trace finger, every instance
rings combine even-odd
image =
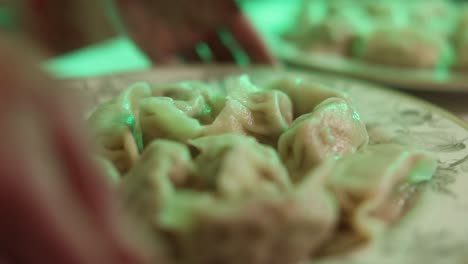
[[[79,201],[83,204],[87,214],[91,216],[93,222],[98,228],[101,235],[119,258],[125,259],[132,263],[139,263],[142,259],[149,258],[146,253],[145,241],[138,241],[138,230],[130,229],[119,203],[115,190],[112,190],[96,165],[89,157],[91,152],[80,114],[69,107],[73,98],[62,96],[44,96],[38,95],[37,100],[38,108],[43,109],[44,113],[48,118],[47,123],[50,132],[52,149],[61,159],[64,168],[64,175],[67,175],[67,183],[73,190]],[[58,85],[51,82],[51,86]]]
[[[231,33],[245,52],[249,57],[252,63],[261,64],[273,64],[276,62],[274,58],[270,53],[266,45],[254,29],[250,22],[248,20],[243,14],[238,14],[232,21],[228,26],[228,28]]]
[[[139,1],[129,1],[119,0],[117,1],[119,13],[125,23],[126,29],[128,34],[136,43],[148,56],[152,61],[164,63],[167,62],[171,62],[176,51],[175,48],[177,45],[172,33],[168,30],[162,27],[154,19],[152,15],[148,13],[144,5]]]
[[[0,51],[7,47],[8,53],[0,52],[0,65],[5,71],[0,72],[0,79],[4,85],[0,90],[4,96],[0,100],[0,119],[2,135],[0,146],[0,170],[2,193],[10,193],[0,199],[4,203],[16,199],[14,203],[15,207],[10,207],[11,215],[9,226],[17,226],[12,230],[23,243],[27,243],[29,235],[38,241],[30,249],[32,255],[44,254],[52,256],[78,258],[77,255],[84,254],[93,260],[101,255],[106,256],[106,251],[114,258],[128,258],[130,248],[137,256],[127,239],[120,237],[116,231],[125,228],[117,225],[117,220],[121,218],[116,210],[111,210],[111,197],[104,183],[100,182],[101,177],[87,160],[88,152],[76,124],[79,119],[66,116],[68,109],[59,103],[57,98],[46,91],[54,85],[27,65],[19,63],[28,60],[19,56],[8,46],[0,45]],[[67,239],[60,254],[54,252],[54,249],[40,250]],[[40,113],[36,119],[42,122],[32,124],[29,116]],[[96,248],[96,252],[89,250],[86,245],[91,245]],[[41,129],[44,125],[47,133],[40,133]],[[24,121],[27,125],[23,130],[20,126]],[[37,145],[40,141],[44,145]],[[25,238],[23,232],[28,233]]]
[[[73,186],[82,201],[99,220],[106,219],[111,210],[115,201],[110,189],[107,183],[97,167],[88,157],[91,152],[89,147],[89,143],[85,138],[86,133],[84,131],[80,116],[76,113],[73,113],[69,108],[59,101],[51,103],[48,99],[49,104],[40,106],[49,117],[48,124],[51,131],[52,141],[51,143],[58,155],[60,156],[64,166],[65,174],[69,176],[70,185]],[[63,111],[56,111],[60,109]]]
[[[36,257],[53,262],[69,259],[71,264],[81,261],[101,261],[110,253],[103,240],[98,236],[99,232],[92,224],[83,207],[78,201],[72,188],[67,184],[60,164],[50,148],[49,132],[42,124],[44,119],[30,111],[26,106],[22,105],[22,113],[9,113],[1,118],[2,137],[0,139],[0,174],[2,178],[0,204],[3,213],[1,231],[7,233],[9,238],[14,238],[13,245],[4,240],[1,247],[6,248],[14,257],[30,263]]]
[[[35,259],[49,260],[48,263],[121,263],[122,259],[128,260],[132,258],[132,263],[137,263],[135,256],[129,253],[130,245],[122,246],[124,239],[119,239],[96,220],[96,216],[90,213],[89,208],[82,201],[82,195],[76,191],[76,186],[69,181],[67,164],[61,160],[61,153],[56,153],[54,134],[49,129],[47,117],[38,114],[43,112],[27,108],[32,106],[23,104],[20,112],[15,112],[10,109],[9,114],[6,118],[0,118],[2,124],[0,128],[3,132],[0,141],[0,173],[2,181],[0,193],[8,194],[0,199],[3,204],[2,209],[9,217],[9,222],[0,225],[11,232],[8,237],[13,237],[18,240],[16,244],[5,244],[15,257],[23,260],[28,263]],[[14,206],[8,207],[4,202],[11,202]],[[116,221],[108,221],[107,225],[112,225]],[[100,175],[93,174],[94,178],[99,179]],[[24,244],[30,247],[19,246]]]
[[[206,42],[210,49],[214,60],[218,62],[234,62],[235,58],[232,50],[228,48],[229,43],[218,34],[218,32],[213,32],[207,36]]]
[[[212,51],[210,59],[223,62],[228,61],[233,61],[233,55],[219,37],[214,33],[217,26],[222,24],[223,25],[238,13],[240,12],[234,1],[220,1],[206,0],[197,2],[195,5],[193,1],[181,3],[158,1],[145,1],[139,0],[135,1],[123,0],[118,0],[117,2],[122,16],[127,26],[130,35],[145,53],[149,56],[152,61],[163,64],[173,63],[177,53],[180,53],[185,60],[189,62],[194,62],[207,61],[206,57],[201,56],[196,48],[196,44],[202,42],[206,43]],[[205,32],[213,32],[207,39],[204,39]]]
[[[181,53],[180,55],[184,61],[184,62],[193,63],[200,62],[204,61],[197,50],[197,47],[189,49],[188,49],[182,52]]]
[[[164,20],[164,17],[159,16],[155,13],[152,13],[142,1],[128,1],[121,0],[117,1],[120,13],[129,35],[141,49],[153,62],[163,64],[174,64],[180,61],[177,55],[181,50],[187,50],[194,47],[192,46],[201,40],[201,34],[196,30],[192,30],[191,26],[174,28],[175,25],[173,25]]]
[[[2,58],[0,65],[0,80],[2,84],[0,92],[4,95],[0,100],[3,113],[14,113],[20,111],[22,106],[27,105],[32,113],[41,113],[47,117],[43,125],[48,125],[51,129],[52,137],[57,142],[50,142],[52,146],[56,146],[61,153],[61,159],[66,159],[64,164],[70,167],[71,174],[67,174],[69,179],[79,181],[89,181],[87,182],[74,182],[78,192],[83,194],[82,199],[87,202],[87,206],[89,206],[97,211],[102,209],[93,205],[94,201],[99,201],[104,195],[95,195],[100,190],[106,191],[106,185],[100,182],[100,178],[97,171],[86,158],[90,150],[86,148],[87,145],[84,139],[84,130],[78,125],[81,119],[77,113],[72,114],[73,110],[70,106],[75,104],[64,103],[60,101],[65,98],[57,94],[60,90],[55,86],[59,86],[47,78],[31,66],[36,63],[20,56],[15,56],[18,52],[12,49],[10,43],[0,43],[0,58]],[[29,63],[22,65],[20,61],[26,61]]]
[[[53,117],[50,126],[53,130],[52,133],[54,141],[53,144],[59,156],[63,157],[63,164],[66,164],[65,173],[70,176],[70,184],[79,197],[80,201],[84,203],[89,214],[91,214],[96,222],[102,235],[106,237],[106,241],[114,247],[114,252],[118,252],[123,259],[137,259],[145,254],[144,247],[137,240],[137,230],[132,230],[125,228],[130,224],[125,222],[125,216],[117,205],[119,201],[116,195],[110,189],[107,182],[103,176],[98,173],[99,171],[96,165],[88,158],[91,151],[88,147],[88,141],[81,135],[85,135],[79,123],[80,117],[68,111],[62,111],[58,114],[53,115],[54,109],[50,109],[49,115]],[[67,109],[63,104],[60,109]]]

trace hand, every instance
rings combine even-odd
[[[70,110],[75,104],[66,101],[57,93],[61,90],[52,91],[51,88],[58,85],[40,74],[33,66],[35,62],[23,56],[18,56],[11,43],[0,42],[0,90],[2,95],[0,99],[0,209],[0,260],[10,263],[144,263],[149,257],[144,254],[142,245],[136,243],[134,230],[129,234],[128,226],[124,225],[115,194],[88,157],[90,152],[82,130],[79,125],[81,118]]]
[[[266,47],[249,22],[240,11],[233,0],[115,0],[121,16],[129,34],[135,41],[149,56],[152,60],[158,63],[164,63],[176,61],[180,57],[186,61],[199,61],[203,59],[196,51],[196,45],[201,42],[205,42],[211,50],[213,60],[223,62],[236,60],[229,47],[233,44],[232,40],[235,40],[249,58],[251,63],[271,64],[275,61],[268,52]],[[217,30],[224,27],[224,36],[220,37]]]
[[[211,51],[213,61],[225,62],[236,61],[234,54],[238,55],[240,49],[244,55],[237,58],[247,57],[251,63],[271,64],[275,62],[265,45],[250,23],[238,8],[234,0],[101,0],[101,2],[93,0],[26,0],[19,10],[22,24],[26,33],[31,39],[36,41],[51,55],[56,55],[115,36],[116,30],[112,25],[125,29],[128,33],[150,58],[157,63],[167,63],[177,61],[181,58],[186,62],[203,61],[203,56],[196,52],[198,43],[205,43]],[[219,32],[220,28],[223,32],[221,38]],[[16,3],[12,0],[6,0],[10,3]]]

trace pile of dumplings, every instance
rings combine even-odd
[[[467,42],[468,22],[468,5],[454,2],[450,0],[397,0],[387,1],[365,0],[302,0],[303,4],[294,27],[286,34],[286,38],[294,43],[302,50],[322,53],[335,54],[371,63],[397,67],[430,69],[439,68],[450,68],[460,72],[468,69],[468,47]]]
[[[232,264],[278,264],[293,263],[345,252],[372,242],[384,230],[398,220],[408,208],[412,187],[430,179],[436,167],[433,157],[421,151],[407,149],[400,145],[386,144],[369,145],[369,137],[365,125],[347,95],[320,84],[287,77],[278,79],[261,87],[254,85],[246,74],[227,78],[222,85],[214,86],[207,83],[193,81],[162,85],[134,84],[113,100],[98,107],[89,118],[88,123],[93,133],[99,163],[106,175],[121,190],[125,206],[147,229],[156,242],[153,250],[164,252],[164,259],[157,263],[176,263],[199,264],[215,263]]]

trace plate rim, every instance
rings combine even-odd
[[[272,50],[275,55],[287,64],[297,67],[319,70],[328,73],[332,73],[355,78],[377,82],[383,85],[391,86],[395,86],[399,89],[405,90],[438,92],[449,93],[468,93],[468,78],[466,78],[466,84],[462,84],[462,80],[457,82],[451,81],[435,81],[434,77],[422,80],[414,79],[401,79],[384,77],[384,74],[377,75],[365,74],[363,67],[367,67],[372,68],[376,67],[384,72],[390,70],[405,72],[405,68],[401,68],[377,64],[374,64],[340,55],[331,53],[330,54],[311,51],[302,51],[298,48],[290,41],[285,40],[276,36],[272,43],[274,43]],[[323,66],[318,63],[311,62],[314,58],[318,60],[332,59],[352,66],[347,69],[343,66]],[[425,74],[430,74],[428,69],[408,68],[407,74],[419,72]],[[451,77],[456,76],[463,79],[464,73],[447,70]],[[359,70],[350,70],[353,66]]]

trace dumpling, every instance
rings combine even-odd
[[[120,173],[123,174],[129,170],[135,163],[138,159],[139,155],[139,147],[136,139],[138,138],[137,131],[138,131],[136,121],[134,116],[130,109],[114,102],[110,102],[97,108],[92,114],[88,120],[92,131],[92,134],[97,146],[97,152],[105,158],[111,161]]]
[[[359,2],[361,1],[345,0],[326,0],[328,1],[323,1],[325,4],[326,8],[326,12],[328,16],[333,16],[342,14],[347,12],[354,11],[356,11],[351,9],[357,9],[358,6],[359,8]]]
[[[408,4],[402,3],[401,0],[386,1],[364,0],[362,4],[363,11],[368,18],[368,23],[371,24],[371,30],[367,34],[377,27],[383,26],[394,27],[398,27],[403,25],[407,23],[408,19]]]
[[[369,62],[385,65],[408,67],[430,68],[436,66],[438,62],[446,57],[447,45],[444,39],[423,30],[419,30],[406,28],[381,28],[372,33],[366,41],[363,50],[362,58]]]
[[[309,84],[287,78],[281,79],[264,88],[255,85],[244,75],[236,78],[231,78],[212,93],[209,86],[202,83],[191,82],[152,87],[141,83],[133,86],[114,100],[98,108],[89,119],[99,150],[98,165],[121,192],[124,204],[151,238],[150,247],[166,253],[170,263],[200,264],[209,263],[227,263],[278,264],[307,262],[312,258],[330,254],[375,237],[382,229],[399,219],[407,208],[406,203],[418,184],[428,180],[434,172],[436,163],[432,157],[422,152],[408,151],[397,145],[368,146],[369,138],[366,127],[344,94],[317,84]]]
[[[461,12],[459,20],[455,31],[453,37],[453,45],[456,53],[454,65],[456,69],[465,71],[468,70],[468,6],[466,6]]]
[[[140,160],[121,182],[126,203],[132,212],[152,228],[153,235],[164,240],[168,252],[173,252],[173,259],[178,263],[196,264],[221,262],[226,263],[280,264],[291,263],[306,259],[318,250],[324,241],[331,236],[336,223],[338,210],[332,196],[325,188],[323,173],[319,171],[312,177],[306,178],[294,188],[289,181],[286,170],[272,147],[261,145],[253,138],[235,134],[227,134],[200,138],[189,141],[195,149],[191,154],[187,147],[181,144],[164,140],[156,140],[145,149]],[[197,175],[213,185],[201,190],[185,184],[196,173],[190,156],[195,155],[196,166],[200,168],[204,175]],[[275,254],[278,248],[282,248],[282,255]]]
[[[307,178],[297,186],[296,190],[280,194],[263,196],[257,193],[248,200],[231,199],[225,200],[215,196],[210,196],[206,193],[198,194],[184,192],[178,193],[162,211],[160,219],[161,227],[170,237],[170,243],[177,251],[180,263],[196,264],[215,263],[237,264],[242,263],[261,264],[265,263],[274,264],[296,263],[305,260],[318,251],[321,246],[332,234],[337,222],[338,210],[336,203],[330,193],[324,188],[325,172],[318,171],[312,176]],[[277,253],[281,248],[281,254]]]
[[[203,131],[203,135],[213,135],[229,133],[233,133],[246,134],[243,124],[247,123],[251,118],[251,114],[249,110],[243,105],[239,101],[228,98],[222,111],[216,118],[213,123],[206,126]]]
[[[464,71],[468,71],[468,30],[466,36],[462,37],[460,37],[455,45],[456,53],[455,62],[454,67],[458,70]]]
[[[275,144],[278,137],[282,133],[289,127],[292,122],[292,105],[287,95],[279,91],[262,91],[247,95],[244,102],[230,98],[228,98],[224,108],[212,124],[206,127],[204,134],[208,135],[233,132],[254,136],[258,138],[263,143],[268,143]]]
[[[232,133],[225,133],[227,134],[207,136],[202,137],[189,141],[194,160],[197,165],[198,174],[202,179],[206,188],[213,190],[216,186],[216,178],[222,164],[222,160],[221,157],[234,146],[243,144],[250,145],[254,145],[256,142],[255,138]]]
[[[459,12],[456,25],[457,26],[456,30],[459,31],[464,31],[468,30],[468,3],[467,5],[466,3],[461,6]]]
[[[433,33],[445,38],[452,32],[454,24],[456,21],[457,14],[456,11],[455,6],[452,1],[442,0],[419,0],[414,3],[409,7],[410,15],[410,20],[411,26],[424,29],[429,30]]]
[[[328,188],[327,181],[330,171],[330,166],[322,166],[303,177],[299,183],[295,187],[294,197],[296,202],[300,204],[304,211],[304,215],[309,215],[309,223],[315,222],[315,225],[320,222],[320,225],[314,235],[315,240],[308,242],[311,247],[309,253],[309,257],[315,255],[320,251],[322,247],[333,235],[332,233],[336,231],[339,220],[339,206],[336,199],[333,194]]]
[[[356,37],[359,29],[355,17],[340,14],[326,18],[318,23],[313,25],[296,40],[297,45],[302,49],[308,51],[317,51],[327,53],[331,53],[347,55],[351,54],[351,50],[352,44]]]
[[[286,165],[292,178],[296,180],[315,167],[325,159],[331,156],[340,157],[353,152],[362,147],[367,145],[369,139],[365,125],[353,107],[344,100],[339,98],[329,98],[317,106],[312,113],[302,116],[295,120],[291,128],[281,135],[278,144],[278,152]]]
[[[387,226],[398,220],[407,209],[415,184],[425,181],[430,180],[436,169],[436,160],[429,154],[418,151],[410,151],[401,146],[393,144],[381,144],[369,146],[338,161],[330,169],[330,175],[327,179],[327,186],[337,198],[344,218],[348,219],[344,224],[344,228],[351,229],[352,235],[358,239],[367,240],[375,237]],[[336,245],[329,245],[336,250],[340,241],[336,239]]]
[[[205,128],[204,135],[209,135],[225,133],[236,133],[250,135],[256,137],[260,142],[275,145],[279,135],[289,127],[292,122],[292,103],[288,96],[281,91],[271,90],[263,90],[256,87],[251,83],[247,76],[244,75],[238,78],[232,79],[227,88],[228,94],[224,108],[212,124]]]
[[[95,157],[95,159],[98,166],[101,170],[103,174],[111,184],[117,184],[120,182],[121,176],[119,172],[115,167],[112,162],[107,159],[100,156]]]
[[[209,189],[215,189],[222,197],[229,198],[245,198],[254,195],[252,194],[285,192],[291,188],[291,184],[289,180],[288,174],[274,148],[257,143],[254,138],[233,134],[222,135],[209,136],[196,139],[189,142],[201,153],[195,158],[195,162],[198,168],[198,175],[204,179],[202,180]]]
[[[142,82],[137,82],[132,85],[128,88],[123,91],[119,96],[114,99],[114,103],[121,105],[126,109],[130,110],[136,118],[138,117],[139,105],[141,100],[144,98],[150,97],[152,94],[150,86],[146,83]]]
[[[382,18],[387,19],[391,19],[395,14],[397,10],[395,10],[397,6],[393,3],[392,2],[380,1],[374,1],[370,0],[372,1],[363,1],[365,2],[363,6],[365,10],[368,15],[377,19]]]
[[[204,83],[196,81],[189,81],[187,82],[183,82],[172,84],[160,85],[152,87],[152,92],[153,96],[168,97],[174,99],[175,105],[189,116],[197,119],[203,123],[211,123],[219,113],[223,107],[225,102],[225,95],[221,89],[211,87]]]
[[[162,229],[172,237],[171,241],[179,254],[180,263],[194,264],[217,263],[236,264],[241,263],[262,264],[266,263],[273,264],[298,263],[309,259],[310,255],[317,251],[323,242],[330,236],[336,220],[335,213],[318,193],[309,193],[307,198],[311,200],[300,199],[292,195],[290,198],[252,201],[246,204],[229,204],[212,201],[211,203],[200,203],[196,205],[198,197],[187,197],[184,204],[191,209],[189,225],[184,228],[165,227]],[[323,212],[309,209],[311,208],[327,210]],[[180,209],[175,206],[170,211]]]
[[[189,116],[183,111],[177,108],[173,99],[168,97],[151,97],[141,100],[140,105],[140,121],[143,135],[143,139],[146,145],[153,140],[159,138],[170,139],[183,142],[187,141],[189,139],[197,137],[202,134],[202,126],[198,120]]]
[[[134,136],[140,151],[142,150],[142,138],[141,129],[139,121],[139,111],[140,101],[143,99],[151,96],[151,88],[147,83],[139,82],[132,85],[127,89],[120,94],[115,100],[115,104],[121,105],[122,107],[131,111],[135,120],[135,127]]]
[[[293,105],[293,109],[294,117],[298,117],[302,115],[310,113],[313,109],[323,101],[328,98],[335,97],[339,98],[346,99],[346,97],[344,93],[334,90],[328,88],[318,83],[306,82],[298,78],[282,78],[278,80],[273,82],[269,86],[269,88],[279,90],[283,92],[288,95],[291,100]]]
[[[251,112],[253,125],[247,128],[250,133],[263,137],[271,137],[275,139],[290,126],[293,120],[292,103],[289,97],[284,92],[273,90],[268,90],[255,93],[248,96],[246,105]]]
[[[189,181],[189,177],[193,174],[193,165],[188,147],[180,143],[166,140],[156,140],[147,146],[140,159],[122,180],[121,186],[127,206],[143,219],[149,220],[153,224],[157,222],[156,216],[161,206],[173,196],[175,192],[175,188],[184,184]]]
[[[146,83],[135,83],[113,100],[98,107],[91,115],[88,120],[90,126],[99,149],[99,153],[112,162],[120,173],[125,173],[137,160],[140,152],[143,148],[141,129],[139,121],[139,105],[141,99],[151,96],[151,89]]]

